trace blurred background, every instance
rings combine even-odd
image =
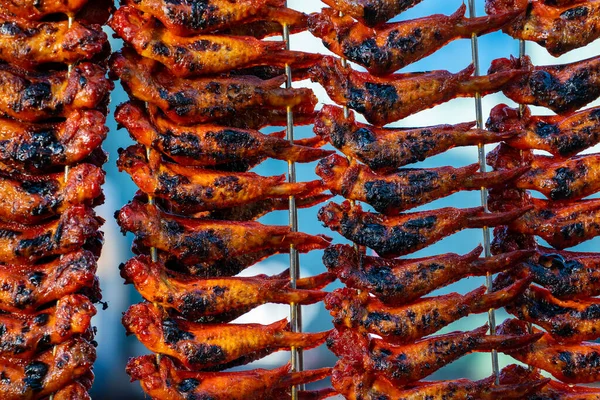
[[[105,243],[99,270],[104,299],[108,304],[108,309],[99,312],[94,321],[98,329],[98,359],[95,365],[96,380],[92,392],[93,399],[143,399],[144,395],[137,382],[130,383],[124,369],[129,357],[148,353],[133,337],[127,338],[120,321],[122,314],[129,305],[142,300],[131,285],[124,285],[118,267],[130,257],[131,234],[123,237],[113,217],[114,212],[129,201],[137,190],[128,175],[117,171],[115,164],[117,149],[133,143],[125,130],[118,130],[112,114],[108,118],[110,132],[104,147],[111,157],[105,166],[107,177],[105,187],[106,203],[97,210],[106,220],[104,227]],[[475,120],[474,99],[458,99],[414,115],[399,122],[393,126],[417,127],[441,124],[452,124]],[[471,64],[471,40],[457,40],[430,56],[405,68],[402,72],[445,69],[455,73]],[[468,355],[435,373],[430,379],[449,379],[461,377],[479,379],[491,375],[491,356],[486,353]],[[499,31],[479,38],[481,73],[485,74],[493,59],[518,55],[518,42]],[[482,242],[482,230],[465,230],[408,257],[420,257],[449,252],[465,254]],[[554,58],[536,44],[527,43],[527,51],[536,65],[559,64],[584,59],[600,53],[599,41],[587,47],[573,51],[559,58]],[[477,147],[456,148],[410,167],[463,166],[478,162]],[[462,0],[426,0],[394,20],[413,19],[437,13],[452,14],[463,4]],[[321,304],[302,307],[304,330],[314,332],[327,330],[332,328],[329,314]],[[235,322],[270,323],[289,316],[289,305],[265,305],[254,310]],[[341,236],[323,227],[316,217],[319,206],[299,211],[299,230],[313,234],[325,234],[333,237],[335,243],[346,242]],[[480,192],[474,191],[458,193],[431,203],[416,210],[446,207],[474,207],[480,205]],[[244,275],[277,274],[289,267],[289,256],[285,254],[272,257],[244,271]],[[305,369],[335,365],[336,358],[324,345],[316,349],[305,352]],[[328,54],[320,41],[306,32],[291,36],[292,49]],[[321,261],[322,250],[300,255],[302,276],[314,275],[325,271]],[[473,329],[487,323],[487,313],[468,317],[454,323],[441,332]],[[242,368],[273,368],[289,361],[289,352],[280,352]],[[434,295],[455,291],[465,293],[484,284],[483,278],[469,278],[438,291]],[[287,163],[269,159],[253,171],[263,175],[283,174],[287,172]],[[289,7],[308,13],[319,11],[325,5],[316,0],[289,0]],[[492,107],[501,103],[515,105],[500,93],[483,98],[483,114],[486,119]],[[314,170],[316,163],[296,165],[298,181],[317,179]],[[288,225],[288,211],[278,211],[264,217],[259,221],[266,224]],[[332,102],[321,88],[308,81],[294,83],[295,87],[312,87],[319,98],[319,107]],[[118,82],[112,95],[111,110],[128,99]],[[599,240],[591,240],[573,249],[583,251],[595,251],[598,247]],[[312,126],[295,128],[296,138],[313,136]],[[515,362],[509,357],[500,355],[500,367]],[[477,0],[477,15],[483,15],[484,0]],[[122,40],[112,38],[113,51],[121,48]],[[532,114],[549,114],[548,110],[532,107]],[[496,321],[501,322],[508,316],[499,310]],[[310,387],[315,388],[326,386],[328,382],[322,381]],[[325,290],[333,290],[341,285],[336,281]],[[492,146],[486,146],[486,151],[492,150]]]

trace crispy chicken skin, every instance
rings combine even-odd
[[[506,105],[502,104],[493,108],[485,125],[489,130],[500,133],[518,131],[520,134],[506,140],[509,145],[521,150],[528,150],[533,149],[544,150],[558,157],[570,157],[600,142],[600,107],[589,108],[566,116],[532,116],[530,108],[525,106],[522,117],[518,108],[511,108]]]
[[[146,158],[146,149],[140,145],[135,145],[121,151],[117,163],[119,170],[127,172],[138,187],[148,195],[173,202],[178,205],[178,211],[188,214],[212,210],[244,206],[253,202],[271,198],[289,198],[289,196],[305,196],[318,194],[325,189],[321,181],[312,181],[296,183],[286,183],[285,175],[266,177],[250,172],[241,173],[227,172],[184,166],[162,160],[158,152],[151,152],[148,162]]]
[[[285,43],[280,41],[261,41],[255,38],[247,36],[215,35],[200,35],[189,37],[177,36],[148,15],[144,15],[139,11],[127,6],[117,9],[108,25],[125,41],[130,45],[142,56],[159,62],[167,67],[175,76],[182,77],[226,73],[232,70],[264,65],[283,66],[289,63],[292,67],[305,68],[313,64],[322,57],[317,54],[292,51],[285,50]]]
[[[203,279],[167,270],[162,262],[152,262],[148,256],[136,256],[121,266],[121,275],[127,283],[133,283],[137,291],[148,301],[176,311],[189,319],[197,320],[207,316],[220,316],[217,322],[227,322],[260,305],[267,303],[284,303],[311,304],[322,300],[327,293],[318,290],[332,281],[334,277],[326,273],[310,278],[299,279],[296,289],[291,289],[288,277],[270,277],[263,275],[252,277],[224,277]]]
[[[590,0],[577,4],[573,1],[566,1],[561,4],[538,0],[521,0],[517,1],[509,0],[486,0],[486,12],[491,15],[508,12],[517,8],[522,9],[523,5],[527,5],[527,13],[517,18],[511,23],[505,26],[503,31],[513,37],[529,41],[533,41],[546,48],[551,55],[557,57],[570,51],[585,46],[600,37],[600,0]]]
[[[187,321],[181,318],[173,318],[163,315],[163,310],[149,303],[139,303],[131,306],[124,315],[123,323],[128,334],[133,334],[152,352],[169,355],[191,370],[199,370],[216,367],[241,359],[248,361],[247,356],[254,353],[259,353],[263,356],[276,351],[288,349],[293,346],[305,349],[316,347],[324,343],[330,332],[314,333],[298,333],[290,331],[288,321],[284,319],[268,325],[252,324],[202,324]]]
[[[505,225],[527,212],[527,208],[523,209],[516,209],[508,212],[492,214],[484,213],[481,207],[461,209],[449,207],[428,211],[401,214],[397,216],[386,216],[382,214],[364,212],[360,206],[351,207],[349,200],[339,205],[331,201],[318,212],[318,218],[329,228],[340,233],[341,235],[354,242],[368,247],[374,250],[381,256],[387,258],[392,258],[412,253],[436,242],[450,235],[467,228],[479,228],[485,226]]]
[[[0,357],[5,357],[29,359],[39,352],[66,341],[75,335],[84,334],[90,329],[91,318],[95,315],[96,309],[87,297],[80,295],[68,295],[59,299],[54,307],[29,315],[7,314],[0,314],[0,325],[3,329],[0,335],[2,342],[0,349]]]
[[[0,0],[0,8],[19,17],[29,20],[39,20],[49,15],[60,13],[72,15],[81,9],[89,0],[46,0],[42,1],[36,0]]]
[[[95,274],[97,266],[95,256],[90,252],[85,250],[65,255],[55,260],[45,264],[29,265],[0,265],[0,310],[15,313],[30,313],[46,304],[59,299],[67,295],[83,291],[87,288],[92,288],[95,283]]]
[[[600,355],[600,345],[592,342],[583,342],[576,344],[560,344],[548,334],[533,327],[535,334],[544,336],[536,342],[514,351],[506,352],[519,361],[534,367],[544,370],[563,382],[570,384],[596,382],[600,377],[600,366],[598,362]],[[496,329],[499,335],[522,335],[528,332],[527,322],[514,319],[507,319]]]
[[[485,76],[473,76],[474,66],[472,65],[455,74],[448,71],[440,70],[422,73],[407,73],[390,75],[383,78],[373,76],[365,72],[360,72],[344,67],[339,59],[327,55],[316,65],[310,69],[311,80],[322,85],[332,100],[338,104],[346,106],[364,115],[368,122],[377,126],[382,126],[458,97],[474,97],[476,92],[485,95],[502,90],[507,84],[521,76],[524,72],[516,69],[503,71]]]
[[[323,2],[333,8],[340,11],[341,13],[350,15],[368,26],[375,26],[387,21],[404,11],[420,3],[423,0],[324,0]]]
[[[152,205],[134,201],[125,206],[116,214],[117,220],[123,232],[133,232],[143,244],[168,252],[183,261],[191,263],[213,260],[220,260],[248,253],[270,250],[272,254],[289,251],[290,245],[294,244],[299,252],[305,252],[316,249],[324,249],[329,243],[331,239],[320,236],[315,236],[297,232],[292,232],[288,226],[265,225],[252,221],[245,222],[237,221],[220,221],[179,217],[162,212]]]
[[[111,76],[119,79],[131,97],[153,104],[158,107],[172,120],[178,123],[200,123],[235,117],[238,111],[250,109],[260,109],[285,110],[289,106],[294,111],[304,113],[313,111],[317,100],[311,89],[304,88],[294,89],[285,89],[280,87],[285,81],[285,75],[265,81],[253,76],[229,77],[230,78],[208,77],[192,79],[178,78],[174,79],[170,72],[158,66],[156,62],[139,57],[126,49],[120,53],[115,53],[111,60]]]
[[[334,325],[339,329],[357,329],[363,332],[375,334],[380,336],[390,343],[401,344],[408,344],[436,332],[451,323],[470,314],[486,312],[491,309],[497,309],[509,304],[525,290],[529,284],[530,279],[524,279],[493,293],[487,294],[484,286],[464,295],[454,293],[433,297],[425,297],[402,306],[389,306],[374,297],[369,296],[369,292],[362,292],[348,288],[338,289],[329,294],[325,299],[325,305],[332,315]]]
[[[100,26],[85,26],[74,20],[70,27],[68,21],[48,22],[33,22],[11,17],[0,11],[0,60],[24,68],[33,68],[45,63],[54,63],[73,64],[85,60],[89,60],[95,55],[102,51],[108,40],[107,35],[102,31]]]
[[[0,113],[23,121],[36,122],[49,118],[68,117],[75,109],[90,109],[101,108],[108,97],[108,93],[114,88],[114,84],[105,77],[105,70],[101,67],[92,63],[84,62],[73,67],[70,74],[65,71],[56,71],[41,73],[28,72],[9,65],[0,64]]]
[[[479,173],[479,164],[474,164],[460,168],[446,167],[427,169],[400,169],[390,174],[380,175],[373,172],[367,166],[356,163],[350,163],[347,158],[334,154],[320,161],[315,171],[323,180],[328,189],[335,195],[341,195],[345,198],[364,202],[374,207],[376,211],[389,215],[395,215],[401,212],[449,195],[462,190],[479,190],[483,187],[491,187],[504,184],[526,171],[527,167],[518,168],[510,171],[501,171],[485,173]]]
[[[521,250],[497,255],[487,258],[479,258],[483,248],[479,246],[469,253],[464,255],[450,253],[423,258],[411,259],[386,259],[378,257],[360,256],[351,246],[338,244],[326,248],[323,257],[323,262],[329,271],[335,274],[346,286],[372,293],[383,302],[389,305],[401,305],[408,304],[433,291],[467,277],[474,276],[483,276],[488,273],[492,274],[519,266],[522,261],[532,255],[535,251]]]
[[[376,172],[393,172],[399,167],[420,161],[458,146],[467,146],[499,142],[515,135],[518,131],[503,130],[502,134],[480,129],[474,129],[475,122],[468,122],[456,125],[442,125],[420,128],[380,128],[356,122],[354,112],[349,112],[348,119],[344,117],[343,108],[331,105],[325,105],[318,114],[315,121],[314,132],[329,142],[347,156],[358,159]]]
[[[472,34],[480,35],[497,30],[511,21],[525,10],[517,10],[498,15],[475,18],[465,18],[466,6],[464,2],[455,13],[449,16],[437,14],[422,18],[386,24],[370,28],[355,20],[349,15],[342,15],[336,10],[327,8],[318,13],[311,14],[308,21],[309,30],[314,35],[322,39],[325,47],[334,53],[364,67],[373,75],[384,76],[392,73],[435,52],[451,41],[462,38],[471,38]]]
[[[54,393],[53,398],[55,400],[91,400],[88,390],[85,386],[78,382],[75,382],[61,389]]]
[[[251,160],[261,160],[266,157],[297,162],[312,162],[333,153],[332,151],[294,144],[278,135],[266,135],[258,131],[227,127],[210,124],[197,125],[186,127],[174,123],[159,115],[155,115],[151,120],[148,114],[137,104],[129,102],[119,106],[115,113],[115,120],[127,129],[130,135],[138,142],[148,147],[152,147],[182,165],[199,166],[221,166],[225,167],[231,164],[244,164]],[[323,141],[319,141],[316,145],[321,145]]]
[[[488,326],[483,326],[474,330],[465,332],[454,332],[443,335],[434,336],[406,345],[392,345],[383,340],[369,337],[350,329],[334,330],[328,339],[327,344],[332,352],[345,362],[352,363],[355,367],[360,368],[366,373],[381,376],[388,379],[395,385],[403,386],[410,384],[428,376],[439,369],[465,355],[474,352],[485,352],[493,349],[503,352],[522,348],[536,341],[541,337],[541,333],[530,335],[523,334],[511,335],[487,335]]]
[[[541,106],[549,108],[558,114],[569,114],[576,111],[596,99],[600,96],[600,56],[566,64],[558,65],[534,66],[527,55],[521,58],[499,59],[493,61],[488,73],[493,74],[512,71],[517,68],[524,72],[520,77],[516,77],[503,88],[503,93],[509,98],[517,103]],[[597,5],[600,9],[600,0]]]
[[[4,400],[41,399],[72,383],[73,381],[89,372],[96,358],[96,350],[91,344],[82,339],[73,339],[56,346],[54,354],[52,348],[31,359],[25,360],[6,358],[0,358],[0,372],[4,378],[0,382],[0,397]]]
[[[167,357],[162,357],[158,363],[154,355],[147,355],[130,359],[125,370],[133,380],[139,380],[143,389],[149,396],[163,400],[185,400],[193,397],[200,398],[208,398],[216,400],[260,400],[273,398],[282,399],[287,398],[281,395],[283,390],[289,396],[287,392],[291,386],[323,379],[329,376],[331,372],[331,368],[297,372],[290,372],[290,365],[285,365],[273,370],[256,369],[252,370],[231,372],[194,372],[176,368],[172,360]]]

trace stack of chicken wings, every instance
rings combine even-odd
[[[109,95],[114,85],[106,75],[106,65],[110,50],[107,36],[102,30],[113,8],[110,1],[58,1],[0,0],[0,192],[0,399],[89,399],[88,391],[93,381],[92,368],[96,355],[92,318],[96,313],[95,303],[101,300],[96,270],[103,237],[99,229],[103,222],[93,209],[104,201],[101,186],[104,182],[103,164],[107,158],[101,146],[108,130],[105,125]]]
[[[256,220],[274,210],[287,210],[292,196],[298,207],[310,207],[330,198],[322,181],[290,182],[284,175],[262,176],[250,170],[268,158],[301,163],[317,161],[333,152],[319,148],[326,142],[319,136],[293,141],[285,139],[285,129],[268,134],[259,131],[266,126],[286,126],[290,112],[296,125],[312,123],[317,98],[309,88],[285,88],[285,81],[305,79],[309,69],[322,59],[320,55],[287,50],[284,41],[261,39],[282,34],[284,24],[292,33],[306,30],[307,15],[287,8],[281,0],[208,1],[126,0],[108,23],[125,44],[110,60],[111,78],[119,80],[131,99],[117,108],[115,118],[137,143],[119,152],[117,167],[128,174],[140,189],[134,199],[115,214],[122,231],[134,233],[133,257],[121,266],[121,276],[138,290],[146,301],[129,307],[122,320],[128,334],[135,335],[154,355],[130,359],[126,371],[154,399],[285,399],[291,397],[291,387],[329,377],[331,368],[291,373],[290,364],[273,370],[254,369],[242,372],[222,372],[226,369],[246,364],[276,352],[292,348],[309,349],[323,344],[330,332],[302,333],[294,331],[286,319],[265,325],[232,323],[236,318],[265,303],[310,304],[322,301],[327,294],[321,290],[336,277],[329,273],[298,279],[292,287],[288,270],[267,275],[239,277],[239,273],[271,255],[290,252],[291,248],[303,253],[328,247],[330,238],[293,231],[289,226],[266,225]],[[332,394],[332,389],[300,392],[300,398],[325,398]]]

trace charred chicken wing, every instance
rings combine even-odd
[[[423,0],[324,0],[324,3],[344,14],[348,14],[362,22],[368,26],[374,26],[387,21],[404,11],[420,3]]]

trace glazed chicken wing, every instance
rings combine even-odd
[[[123,317],[123,323],[128,334],[133,334],[152,352],[169,355],[191,370],[199,370],[217,367],[241,359],[248,362],[247,355],[259,352],[263,356],[276,351],[288,349],[293,346],[306,349],[316,347],[324,343],[330,332],[314,333],[302,333],[290,332],[287,320],[278,321],[268,325],[252,324],[202,324],[187,321],[181,318],[172,318],[163,315],[163,310],[149,303],[140,303],[130,307]]]
[[[388,259],[360,255],[350,246],[338,244],[326,248],[323,257],[323,262],[329,271],[333,273],[347,286],[374,294],[377,298],[389,305],[402,305],[410,303],[435,290],[470,276],[483,276],[488,273],[492,274],[519,266],[522,261],[533,254],[533,251],[521,250],[485,258],[478,258],[483,249],[479,246],[469,253],[462,256],[452,253],[417,259]]]
[[[219,400],[260,400],[274,398],[281,399],[286,397],[274,397],[274,393],[281,394],[281,390],[288,390],[292,386],[323,379],[330,375],[331,368],[297,372],[290,372],[290,366],[286,365],[273,370],[258,369],[245,371],[227,372],[194,372],[176,368],[172,360],[167,357],[162,357],[158,363],[155,356],[148,355],[130,359],[125,370],[133,380],[139,380],[144,390],[149,396],[163,400],[185,400],[191,397]]]
[[[504,213],[489,214],[484,212],[482,207],[462,209],[449,207],[435,210],[401,214],[397,216],[387,216],[380,214],[364,212],[360,206],[352,207],[348,200],[340,205],[331,201],[318,212],[318,217],[328,228],[338,232],[347,239],[375,250],[381,257],[392,258],[408,254],[417,251],[461,230],[469,228],[479,228],[487,226],[505,225],[525,213],[528,209],[518,209]]]
[[[176,311],[189,319],[199,320],[205,317],[217,316],[218,322],[227,322],[260,305],[267,303],[283,303],[312,304],[323,299],[327,293],[316,290],[325,286],[333,280],[331,274],[323,274],[315,277],[299,279],[296,289],[291,289],[289,279],[282,277],[269,277],[262,275],[251,277],[226,277],[202,279],[167,270],[161,262],[151,262],[147,256],[139,256],[131,259],[121,267],[121,275],[127,283],[133,283],[137,291],[148,301]]]
[[[47,396],[68,385],[73,381],[90,371],[96,358],[96,352],[94,346],[82,339],[73,339],[56,346],[55,350],[49,349],[33,359],[25,360],[6,358],[0,358],[0,372],[3,378],[0,382],[0,397],[4,400],[43,399]]]
[[[61,13],[71,15],[75,14],[78,11],[89,1],[87,0],[9,0],[0,0],[0,8],[22,18],[29,20],[39,20],[49,15]]]
[[[516,134],[516,130],[512,132],[493,133],[487,130],[473,129],[475,122],[469,122],[456,125],[443,125],[420,128],[379,128],[356,122],[354,113],[350,112],[348,118],[344,117],[343,108],[325,104],[316,117],[314,129],[315,133],[329,142],[347,156],[358,159],[377,172],[393,172],[399,167],[420,161],[455,147],[499,142],[508,139]]]
[[[350,15],[368,26],[375,26],[387,21],[404,11],[420,3],[423,0],[324,0],[323,2],[333,8],[340,11],[341,13]]]
[[[517,103],[541,106],[549,108],[558,114],[570,114],[596,99],[600,96],[600,56],[562,65],[534,66],[527,55],[519,59],[513,57],[494,60],[488,72],[489,74],[506,73],[518,69],[524,72],[503,87],[503,93],[509,98]],[[600,0],[598,6],[600,10]]]
[[[164,65],[175,75],[179,77],[225,73],[237,69],[265,65],[283,66],[287,64],[295,68],[305,68],[317,62],[322,56],[316,54],[285,50],[285,43],[281,41],[261,41],[256,38],[226,35],[200,35],[189,37],[181,37],[166,29],[155,20],[128,6],[120,7],[115,13],[109,25],[124,41],[130,45],[142,56],[159,62]]]
[[[310,70],[311,80],[323,86],[332,100],[338,104],[346,106],[364,115],[367,121],[377,126],[382,126],[399,120],[418,112],[458,97],[473,97],[477,93],[484,95],[499,91],[508,83],[521,76],[524,72],[516,69],[502,71],[485,76],[473,76],[474,69],[473,64],[457,74],[442,70],[420,73],[395,74],[382,78],[375,77],[365,72],[360,72],[344,67],[339,59],[328,56]]]
[[[327,8],[318,13],[311,14],[308,21],[310,33],[322,39],[325,47],[334,53],[366,68],[371,74],[381,76],[390,74],[433,53],[451,41],[462,38],[471,38],[472,34],[480,35],[497,30],[512,20],[524,10],[513,11],[500,15],[471,18],[465,18],[466,6],[464,2],[457,11],[450,16],[439,14],[432,15],[422,18],[391,23],[370,28],[355,20],[349,15],[342,15],[336,10]]]
[[[522,8],[523,4],[527,5],[527,13],[523,15],[504,27],[503,31],[514,38],[533,41],[546,48],[549,53],[556,57],[578,48],[583,47],[600,37],[600,0],[589,0],[579,5],[572,1],[562,2],[563,4],[552,4],[547,1],[535,0],[530,1],[524,0],[486,0],[486,13],[491,14],[505,13],[518,8]]]
[[[86,387],[79,382],[75,382],[65,387],[54,393],[53,398],[55,400],[91,400],[91,398]]]

